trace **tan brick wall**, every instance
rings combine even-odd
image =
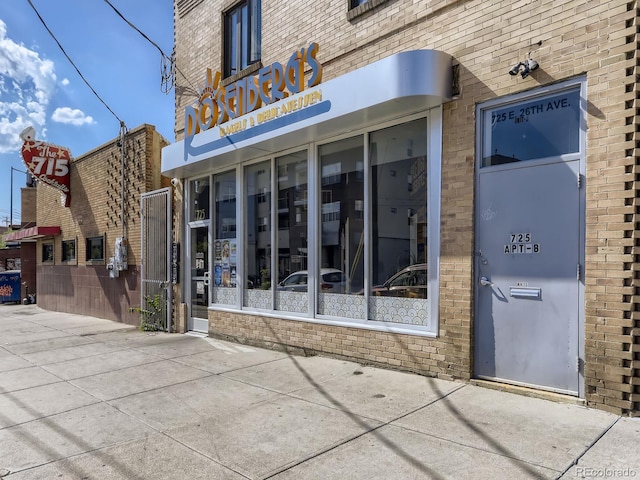
[[[109,280],[105,265],[114,252],[116,238],[123,236],[122,185],[122,155],[116,139],[73,159],[70,169],[70,186],[71,202],[68,208],[62,206],[59,191],[39,182],[37,186],[37,226],[60,226],[62,235],[38,241],[37,257],[38,277],[38,302],[43,308],[91,315],[135,324],[138,316],[128,311],[129,307],[138,305],[140,300],[139,281],[139,268],[141,248],[140,213],[140,194],[163,187],[167,180],[160,177],[160,151],[168,143],[151,125],[142,125],[129,132],[126,138],[124,235],[129,241],[128,258],[129,270],[121,272],[120,278]],[[86,262],[86,238],[105,235],[105,262]],[[76,240],[76,260],[66,264],[61,261],[62,241]],[[54,242],[54,263],[42,264],[42,244],[46,242]]]
[[[36,210],[37,203],[36,196],[36,188],[32,187],[26,187],[21,189],[21,223],[23,227],[35,225],[37,213]]]
[[[585,385],[587,403],[617,413],[627,414],[640,411],[640,300],[637,249],[640,233],[636,227],[637,203],[639,93],[635,81],[638,71],[638,6],[635,1],[558,1],[404,0],[390,1],[348,22],[345,0],[263,2],[262,64],[286,61],[291,52],[314,41],[320,44],[318,58],[324,67],[324,82],[399,51],[424,48],[447,51],[459,66],[460,95],[444,106],[443,143],[440,297],[440,330],[438,340],[402,336],[402,343],[388,334],[221,313],[210,314],[212,331],[254,340],[262,335],[275,343],[278,337],[298,346],[368,360],[372,357],[400,367],[410,359],[397,344],[420,345],[423,363],[411,366],[424,373],[467,378],[473,373],[474,257],[475,108],[480,102],[585,74],[587,79],[586,240],[585,289]],[[207,68],[220,69],[221,11],[232,3],[219,0],[203,0],[182,17],[176,15],[176,50],[178,67],[188,80],[179,74],[176,92],[176,138],[182,138],[184,106],[196,100],[194,86],[202,86]],[[541,67],[526,79],[506,74],[512,65],[526,58],[529,51]],[[369,346],[374,339],[383,343],[372,350]]]

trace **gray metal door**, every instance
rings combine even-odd
[[[140,305],[143,311],[143,317],[148,329],[171,331],[171,310],[172,297],[171,278],[171,188],[166,188],[141,194],[141,301]]]
[[[531,386],[575,395],[579,394],[579,348],[581,309],[581,267],[583,254],[581,228],[581,194],[579,180],[580,160],[539,165],[535,162],[515,163],[494,168],[481,168],[478,175],[478,194],[476,238],[476,291],[475,370],[478,377]]]

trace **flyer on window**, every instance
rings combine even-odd
[[[237,255],[237,244],[235,239],[217,239],[214,244],[214,253],[215,257],[214,272],[214,282],[215,286],[232,287],[236,287]]]

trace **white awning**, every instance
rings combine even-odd
[[[270,154],[343,133],[422,111],[440,105],[451,98],[452,80],[452,57],[444,52],[432,50],[414,50],[395,54],[267,106],[195,135],[190,141],[182,140],[162,149],[162,174],[171,177],[184,178],[204,173],[215,168]],[[270,115],[274,108],[280,108],[283,102],[299,101],[301,107],[284,114]],[[224,135],[224,129],[228,130],[231,124],[237,125],[236,133]],[[312,95],[314,101],[305,106]]]

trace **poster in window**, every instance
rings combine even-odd
[[[214,268],[214,285],[224,287],[235,287],[237,279],[236,270],[237,272],[237,244],[235,239],[220,239],[215,241],[214,246],[215,263]]]

